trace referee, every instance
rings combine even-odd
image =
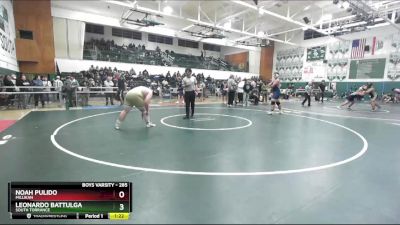
[[[182,119],[189,119],[189,105],[191,109],[191,116],[192,118],[194,114],[195,100],[195,96],[196,78],[194,77],[192,77],[192,70],[189,68],[188,67],[185,71],[185,75],[187,75],[182,79],[182,83],[184,90],[184,97],[186,109],[186,116]]]

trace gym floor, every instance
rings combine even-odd
[[[194,120],[182,120],[185,109],[181,106],[152,106],[151,111],[151,120],[158,125],[154,128],[146,128],[137,110],[132,111],[119,131],[112,128],[121,108],[113,107],[102,109],[59,111],[32,111],[0,134],[12,136],[0,148],[0,176],[1,188],[0,223],[28,223],[29,221],[11,221],[7,212],[7,183],[13,181],[133,181],[133,210],[131,220],[117,223],[400,223],[400,167],[399,160],[400,105],[385,105],[378,112],[371,112],[368,103],[356,103],[351,111],[337,108],[340,102],[312,103],[312,107],[301,107],[300,102],[296,100],[283,102],[284,114],[267,115],[270,105],[228,108],[221,104],[197,104]],[[38,223],[111,223],[113,221],[66,221],[34,220]]]

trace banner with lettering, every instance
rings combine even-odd
[[[0,67],[15,71],[19,71],[18,69],[18,65],[16,57],[16,51],[15,42],[16,36],[14,20],[13,12],[13,8],[11,0],[2,0],[0,3],[0,61]]]

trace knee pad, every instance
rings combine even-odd
[[[280,104],[279,100],[278,102],[275,103],[279,106]]]
[[[272,100],[271,103],[271,105],[275,105],[275,101]]]

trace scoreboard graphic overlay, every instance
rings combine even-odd
[[[12,219],[99,219],[122,220],[128,219],[132,210],[132,183],[128,182],[58,182],[54,183],[46,182],[12,182],[8,184],[8,190],[9,194],[8,199],[9,205],[8,209]]]

